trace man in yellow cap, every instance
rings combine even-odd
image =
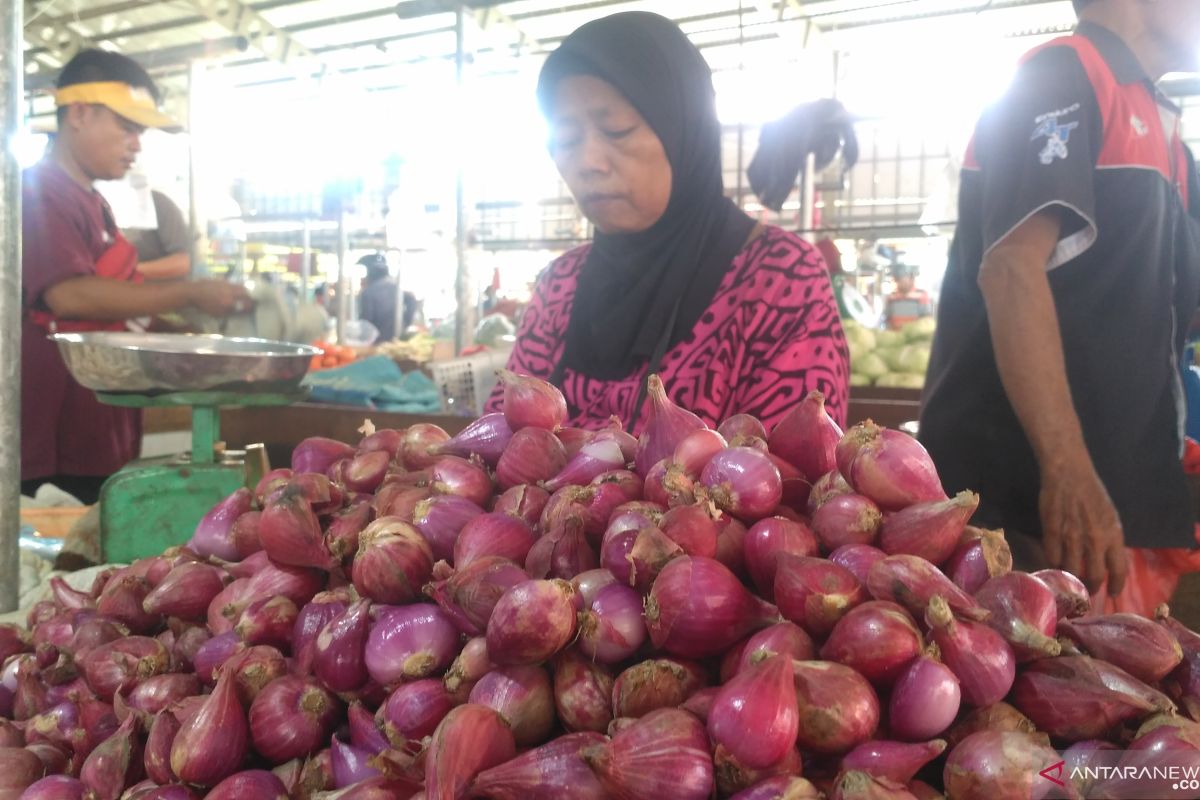
[[[22,492],[31,494],[42,483],[53,482],[86,502],[94,502],[104,479],[139,454],[142,425],[139,412],[104,405],[72,379],[48,333],[58,331],[124,330],[127,320],[192,307],[221,316],[250,306],[245,288],[220,281],[160,284],[139,282],[136,250],[121,234],[105,201],[93,187],[93,181],[123,178],[141,150],[140,136],[147,128],[178,129],[176,122],[157,109],[158,90],[144,69],[126,56],[101,50],[80,51],[64,68],[57,82],[58,132],[44,159],[23,173]]]

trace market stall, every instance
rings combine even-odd
[[[1018,537],[971,524],[985,497],[949,486],[916,436],[940,290],[955,223],[958,163],[977,113],[1007,81],[1019,54],[1075,24],[1067,0],[997,4],[708,0],[612,1],[162,3],[0,3],[0,51],[13,66],[0,107],[8,154],[0,179],[0,359],[0,439],[16,442],[20,298],[17,161],[41,159],[46,143],[31,132],[60,114],[47,95],[64,63],[89,46],[133,56],[189,130],[171,143],[146,135],[145,173],[187,209],[194,278],[217,276],[253,302],[210,315],[194,308],[146,319],[173,332],[57,334],[70,375],[108,406],[143,409],[143,454],[111,476],[90,508],[47,485],[17,514],[18,448],[0,448],[0,621],[0,800],[471,800],[1000,800],[1061,797],[1200,798],[1200,636],[1200,559],[1191,550],[1140,548],[1129,562],[1144,580],[1115,600],[1062,569],[1021,569]],[[549,160],[536,96],[544,61],[581,25],[633,7],[665,16],[649,49],[665,63],[681,52],[701,111],[631,127],[675,185],[690,177],[671,131],[710,132],[695,172],[710,168],[676,222],[708,221],[648,250],[613,241],[659,227],[675,198],[643,225],[606,231],[601,210],[618,203],[579,191],[559,154]],[[631,36],[607,36],[612,52],[559,62],[560,79],[605,77],[646,118],[689,97],[681,79],[664,92],[618,84]],[[765,191],[750,178],[758,146],[783,129],[805,148]],[[583,282],[585,242],[622,281]],[[637,329],[625,353],[588,351]],[[658,285],[637,280],[663,261],[677,269]],[[567,299],[592,314],[571,333]],[[708,307],[690,296],[694,283],[713,284]],[[1200,447],[1184,460],[1200,487]]]

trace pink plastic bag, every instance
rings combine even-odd
[[[1168,601],[1175,591],[1181,576],[1193,572],[1200,572],[1200,550],[1181,548],[1165,549],[1127,548],[1128,566],[1126,583],[1122,592],[1116,598],[1108,597],[1105,585],[1092,599],[1093,612],[1098,613],[1112,613],[1123,612],[1152,616],[1157,606]],[[1200,543],[1200,524],[1196,531],[1197,542]]]

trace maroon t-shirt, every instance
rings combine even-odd
[[[70,376],[54,343],[48,340],[46,329],[34,323],[26,312],[22,325],[22,481],[58,475],[95,476],[110,475],[139,454],[141,435],[141,411],[105,406]],[[45,312],[44,293],[51,287],[70,278],[95,274],[95,263],[113,242],[116,228],[103,198],[96,192],[83,188],[55,163],[46,159],[23,173],[23,256],[22,260],[23,308]]]
[[[735,414],[746,413],[759,417],[769,430],[813,389],[825,394],[827,411],[844,425],[848,399],[848,353],[830,280],[818,250],[793,234],[770,225],[737,254],[709,306],[688,337],[666,353],[659,371],[670,397],[712,426]],[[586,245],[562,255],[542,274],[522,321],[508,369],[546,379],[561,358],[579,274],[591,245]],[[631,417],[647,367],[643,365],[625,379],[605,382],[567,369],[563,384],[571,425],[590,428],[603,427],[614,414],[624,422]],[[498,386],[486,405],[489,412],[500,408],[502,392]],[[646,402],[633,430],[640,432],[649,410]]]

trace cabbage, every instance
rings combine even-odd
[[[889,373],[877,379],[875,385],[880,387],[895,388],[920,389],[924,386],[924,376],[922,375],[899,373]]]
[[[895,371],[904,373],[924,376],[928,368],[930,357],[930,350],[927,344],[913,344],[902,348],[896,353],[895,363],[889,362]]]
[[[898,372],[906,372],[900,365],[900,358],[902,351],[908,346],[901,344],[900,346],[891,348],[881,348],[876,350],[876,354],[887,364],[889,371]]]
[[[906,324],[901,328],[901,332],[906,340],[910,342],[924,341],[928,341],[933,338],[936,327],[936,320],[931,316],[916,319]]]
[[[875,379],[887,374],[889,370],[887,365],[879,355],[875,353],[869,353],[853,364],[853,371],[871,379]]]
[[[904,334],[898,331],[886,330],[876,332],[876,349],[890,349],[902,346],[907,342]]]
[[[873,381],[872,378],[857,372],[851,372],[849,380],[849,385],[852,387],[863,387],[872,385]]]
[[[865,353],[876,348],[876,337],[874,332],[860,325],[852,323],[845,323],[843,327],[847,341],[852,353],[856,351],[861,353]]]

